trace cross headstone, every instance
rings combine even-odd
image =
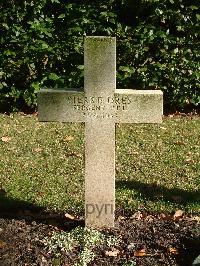
[[[46,121],[75,122],[85,122],[85,222],[87,227],[94,228],[110,227],[114,226],[115,196],[115,123],[158,123],[162,121],[163,97],[161,90],[146,90],[116,89],[116,39],[113,37],[99,37],[86,37],[84,43],[84,90],[72,89],[41,89],[38,94],[38,103],[39,121]]]

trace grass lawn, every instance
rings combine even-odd
[[[200,138],[200,117],[178,117],[176,118],[164,118],[163,124],[155,125],[135,125],[125,124],[116,126],[116,207],[128,210],[143,210],[163,212],[170,212],[179,208],[189,213],[200,213]],[[48,210],[83,213],[84,205],[84,124],[60,123],[44,123],[38,122],[37,117],[32,115],[15,114],[8,116],[0,113],[0,203],[8,205],[24,202],[41,206]]]

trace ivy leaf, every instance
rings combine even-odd
[[[52,33],[48,32],[45,32],[45,35],[49,37],[52,37]]]
[[[198,7],[193,5],[192,4],[189,8],[193,10],[196,10],[200,8]]]
[[[38,91],[40,88],[40,83],[39,82],[35,82],[31,84],[31,88],[32,87],[36,90],[34,91]]]
[[[6,23],[2,23],[2,26],[6,28],[8,31],[9,27]]]
[[[200,14],[196,14],[197,19],[200,20]]]
[[[179,49],[177,48],[175,48],[174,51],[175,54],[178,53]]]
[[[84,65],[79,65],[77,68],[81,70],[85,69],[84,68]]]
[[[41,44],[42,49],[47,49],[48,48],[48,44],[44,42]]]
[[[66,16],[63,12],[63,14],[61,14],[57,17],[60,18],[64,18]]]
[[[49,75],[49,79],[52,80],[58,80],[59,79],[58,75],[54,73],[50,73]]]

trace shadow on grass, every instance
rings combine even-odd
[[[200,204],[200,192],[199,190],[195,191],[189,191],[177,188],[169,189],[163,186],[160,186],[156,184],[149,184],[143,183],[139,181],[128,180],[128,181],[123,180],[119,180],[117,181],[116,182],[116,188],[132,189],[140,193],[141,197],[145,200],[157,201],[160,200],[167,202],[169,202],[181,204],[185,206],[189,203],[196,204]]]
[[[68,231],[78,226],[84,226],[84,220],[78,219],[71,219],[66,217],[64,213],[49,212],[44,208],[37,205],[28,202],[15,199],[9,198],[6,193],[3,189],[0,189],[0,218],[7,219],[25,220],[25,221],[29,223],[33,222],[42,223],[50,225],[55,226],[66,231]]]

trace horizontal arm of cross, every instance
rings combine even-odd
[[[162,112],[163,105],[162,98],[163,96],[161,90],[143,90],[121,89],[117,89],[112,97],[98,97],[98,95],[87,97],[86,98],[84,90],[72,89],[68,90],[62,89],[42,89],[38,94],[38,103],[39,121],[80,122],[85,122],[86,115],[90,115],[91,119],[96,117],[99,118],[109,118],[109,109],[115,114],[114,121],[117,123],[160,123],[162,118]],[[104,108],[106,104],[107,108]],[[107,110],[105,114],[105,109]]]

